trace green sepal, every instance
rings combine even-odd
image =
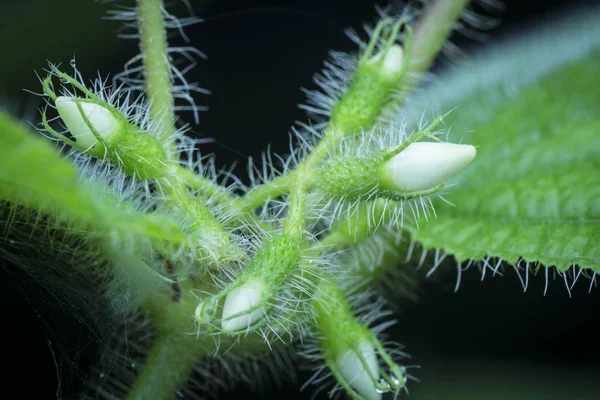
[[[395,21],[384,19],[380,21],[373,31],[371,38],[364,52],[359,60],[350,86],[333,108],[330,122],[335,136],[347,136],[358,133],[362,129],[368,129],[375,125],[383,110],[394,101],[394,93],[398,91],[406,66],[392,74],[385,71],[383,67],[383,60],[387,52],[395,43],[402,27],[407,27],[404,35],[405,55],[403,63],[407,63],[410,57],[411,29],[405,25],[407,20],[401,18]],[[381,39],[385,40],[378,54],[373,54]]]
[[[104,158],[131,176],[145,180],[162,178],[171,174],[169,158],[162,143],[156,138],[129,121],[128,117],[119,109],[102,99],[84,86],[74,78],[54,68],[51,75],[46,78],[43,83],[44,92],[52,101],[56,101],[57,97],[54,91],[52,80],[54,74],[62,80],[72,85],[84,94],[86,98],[72,97],[77,102],[81,116],[90,130],[99,142],[88,148],[54,130],[47,121],[47,106],[42,113],[42,122],[46,131],[78,151],[83,152],[93,157]],[[91,103],[107,109],[120,124],[121,129],[109,139],[105,139],[98,133],[81,108],[80,103]]]

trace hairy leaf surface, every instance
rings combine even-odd
[[[7,114],[0,112],[0,200],[8,201],[14,206],[20,206],[43,213],[62,223],[70,224],[72,229],[92,230],[98,234],[110,232],[119,232],[129,234],[139,234],[149,237],[174,240],[183,239],[183,234],[175,223],[158,215],[142,214],[122,202],[107,188],[97,182],[84,183],[75,167],[66,159],[59,154],[52,144],[40,137],[32,134]]]
[[[460,262],[494,256],[514,265],[520,260],[554,266],[563,271],[574,265],[596,271],[600,269],[600,87],[597,82],[600,65],[599,43],[577,43],[588,39],[575,36],[570,41],[572,59],[555,61],[552,52],[562,58],[560,43],[535,42],[511,52],[511,46],[504,46],[503,52],[493,57],[513,58],[514,66],[495,72],[501,76],[491,81],[485,79],[485,64],[470,71],[480,86],[446,96],[448,100],[434,105],[437,111],[446,112],[457,106],[443,121],[451,128],[450,139],[478,146],[477,160],[459,177],[459,185],[448,189],[445,197],[452,205],[438,199],[434,202],[437,218],[419,219],[418,226],[407,226],[414,238],[428,248],[440,248],[452,255]],[[451,83],[448,87],[460,91],[460,85]],[[569,45],[567,31],[562,42]],[[558,64],[549,71],[547,65]],[[528,53],[526,47],[536,48]],[[538,50],[546,45],[548,51]],[[519,76],[519,66],[524,76]]]

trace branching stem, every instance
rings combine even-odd
[[[415,28],[411,46],[411,55],[405,76],[412,77],[404,81],[405,96],[409,93],[410,89],[419,83],[419,76],[428,69],[443,46],[453,28],[456,21],[470,0],[432,0]],[[296,170],[303,168],[309,175],[327,155],[329,148],[336,142],[334,133],[330,126],[323,139],[295,170],[274,179],[262,185],[258,185],[244,197],[237,201],[236,208],[243,210],[251,210],[262,205],[265,201],[285,194],[289,189],[291,183],[295,181]],[[361,127],[366,130],[372,127]]]
[[[302,162],[291,172],[255,188],[244,197],[236,199],[225,190],[203,177],[195,177],[192,171],[176,171],[175,175],[180,178],[179,186],[190,186],[200,191],[202,195],[216,197],[216,201],[228,203],[229,210],[240,215],[252,215],[251,221],[255,219],[255,209],[264,205],[265,201],[289,193],[288,201],[289,205],[288,216],[284,223],[284,229],[291,235],[301,235],[304,230],[305,199],[316,169],[327,156],[330,150],[344,135],[335,135],[331,125],[324,138]],[[153,319],[160,326],[158,340],[153,344],[146,362],[128,397],[128,400],[146,398],[168,399],[183,385],[195,363],[204,355],[206,350],[198,343],[192,346],[198,351],[190,351],[190,337],[182,334],[177,324],[169,318],[175,308],[162,305]],[[151,116],[161,124],[161,138],[170,154],[175,154],[173,137],[175,132],[171,78],[161,0],[137,0],[141,50],[144,62],[147,94],[151,102]],[[416,30],[413,59],[408,73],[421,72],[428,68],[450,31],[452,25],[468,1],[458,0],[449,5],[438,1],[433,1]],[[335,246],[337,240],[332,236],[328,244]],[[189,305],[181,310],[195,307],[192,300]],[[149,303],[147,309],[154,308]],[[161,318],[166,318],[161,324]]]

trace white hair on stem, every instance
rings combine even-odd
[[[204,53],[192,46],[184,45],[182,46],[170,46],[167,50],[166,61],[169,66],[170,76],[172,84],[172,94],[175,100],[174,112],[191,112],[195,123],[199,124],[199,112],[207,110],[207,107],[196,105],[193,94],[210,94],[209,90],[202,88],[195,82],[189,82],[184,75],[196,66],[197,58],[205,59],[208,57]],[[123,85],[125,89],[137,93],[143,92],[145,87],[145,81],[143,77],[143,68],[141,54],[133,57],[125,63],[124,70],[113,77],[113,85],[118,86]],[[108,11],[107,19],[122,22],[122,31],[118,36],[124,39],[139,39],[136,7],[121,7],[115,10]],[[162,6],[162,11],[165,28],[181,37],[185,43],[191,41],[184,31],[185,27],[202,22],[201,18],[196,17],[189,2],[183,1],[190,14],[190,17],[177,17],[167,11],[166,7]]]

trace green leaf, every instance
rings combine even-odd
[[[441,248],[461,262],[467,260],[481,260],[487,257],[497,257],[513,265],[521,260],[556,267],[563,272],[573,265],[600,272],[600,87],[597,83],[600,69],[600,52],[593,50],[597,43],[574,60],[563,62],[548,72],[538,65],[548,59],[536,60],[536,55],[518,51],[511,55],[509,45],[503,55],[522,67],[525,75],[529,75],[527,62],[540,71],[538,79],[525,79],[496,71],[504,77],[488,83],[482,79],[479,88],[455,96],[454,100],[439,105],[442,112],[457,106],[443,121],[451,128],[450,141],[461,141],[478,146],[477,160],[460,176],[460,184],[450,189],[445,197],[452,205],[439,199],[434,202],[437,218],[420,219],[417,226],[407,226],[414,238],[428,248]],[[562,48],[554,47],[555,54],[560,54]],[[577,38],[573,38],[573,46],[577,46]],[[518,62],[515,57],[527,57]]]
[[[60,223],[68,224],[71,230],[85,231],[99,235],[108,235],[114,232],[176,242],[185,240],[184,234],[175,222],[160,215],[140,213],[120,200],[109,188],[97,182],[85,182],[81,179],[78,171],[68,160],[59,155],[55,147],[46,140],[33,134],[7,114],[0,110],[0,201],[8,201],[11,207],[19,206],[34,210],[50,216]]]
[[[92,221],[96,211],[87,194],[81,190],[77,172],[67,161],[59,157],[56,149],[42,139],[31,134],[22,126],[5,113],[0,113],[0,198],[16,204],[39,209],[41,211],[52,214],[67,210],[69,215],[73,220],[80,219],[86,221]]]

